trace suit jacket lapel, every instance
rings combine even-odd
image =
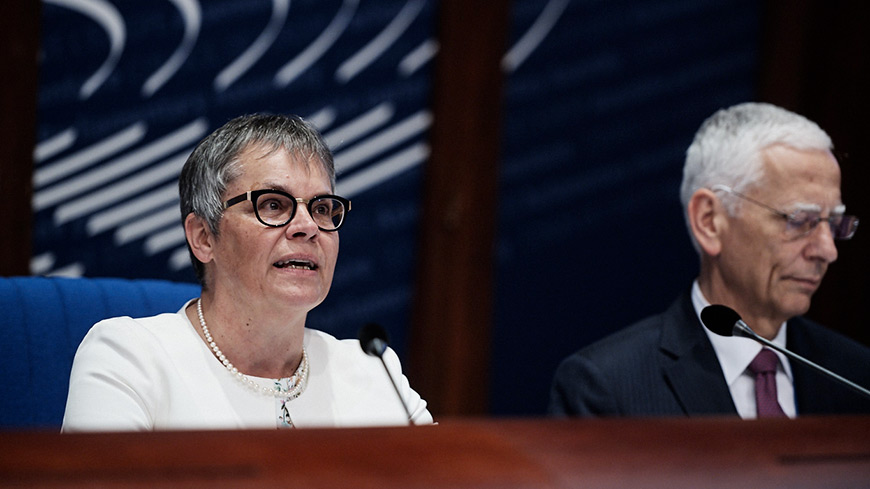
[[[737,414],[731,395],[712,345],[704,332],[691,303],[690,295],[686,292],[664,313],[660,349],[662,356],[663,374],[677,401],[689,416],[702,415]]]
[[[795,400],[798,415],[817,414],[836,414],[842,412],[842,407],[837,405],[843,401],[836,393],[846,391],[833,380],[824,378],[822,374],[814,371],[794,359],[790,363],[792,369]],[[821,365],[827,368],[833,368],[830,364],[837,351],[826,351],[827,345],[818,338],[814,340],[806,336],[810,333],[807,329],[808,321],[800,316],[788,320],[786,348],[800,356],[816,362],[829,363],[829,365]]]

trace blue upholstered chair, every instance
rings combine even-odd
[[[2,325],[0,329],[0,429],[59,429],[63,418],[72,361],[77,347],[90,327],[101,319],[117,316],[139,317],[177,311],[187,300],[199,295],[200,287],[196,284],[140,279],[134,280],[113,278],[0,277],[0,310]]]

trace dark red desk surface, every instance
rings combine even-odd
[[[428,488],[861,488],[870,487],[870,417],[822,417],[767,421],[742,421],[738,419],[634,419],[630,420],[466,419],[441,419],[439,426],[399,428],[309,429],[286,431],[226,431],[72,434],[33,432],[0,432],[0,487],[159,487]]]

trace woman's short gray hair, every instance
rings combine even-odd
[[[780,144],[799,150],[831,150],[833,146],[829,135],[815,123],[800,115],[770,104],[749,102],[719,110],[703,122],[686,153],[680,196],[684,214],[688,224],[688,204],[693,194],[700,188],[709,188],[718,184],[727,185],[736,191],[741,192],[761,178],[763,167],[762,152],[768,147]],[[729,199],[723,203],[730,214],[735,214],[739,200]],[[690,228],[690,235],[696,248],[698,247]]]
[[[241,175],[239,155],[252,146],[261,146],[264,154],[281,149],[308,162],[320,165],[329,179],[331,188],[335,187],[335,172],[332,154],[319,132],[312,124],[295,115],[280,115],[254,114],[234,118],[213,132],[198,144],[184,165],[179,180],[180,211],[183,223],[187,216],[192,213],[205,220],[212,233],[218,235],[218,224],[222,215],[222,196],[228,185]],[[191,258],[198,278],[204,286],[204,266],[191,252]]]

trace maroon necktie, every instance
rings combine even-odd
[[[777,396],[776,379],[776,371],[779,360],[776,354],[771,349],[763,348],[750,364],[748,370],[755,375],[755,388],[757,408],[757,415],[759,418],[766,417],[782,417],[786,416],[778,402]]]

